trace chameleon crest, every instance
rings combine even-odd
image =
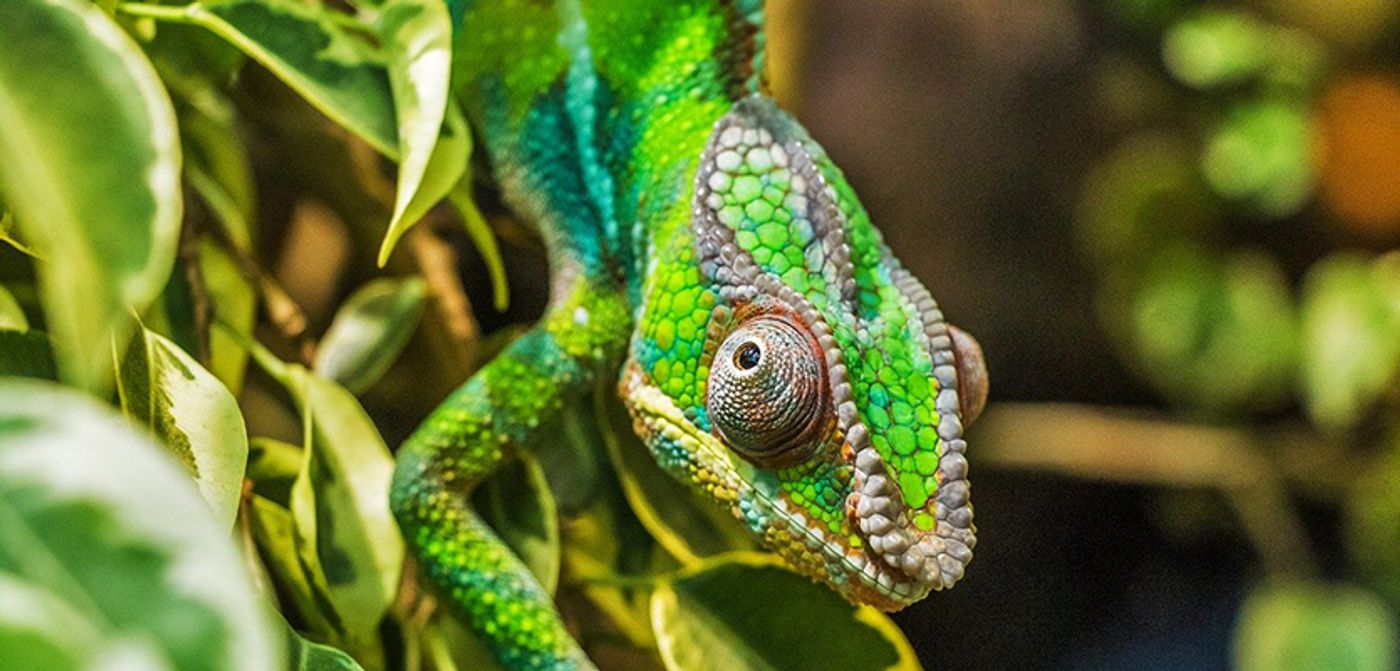
[[[976,342],[949,326],[927,290],[892,255],[841,173],[797,122],[761,95],[743,98],[715,125],[695,174],[687,249],[677,245],[657,256],[623,388],[639,430],[662,465],[727,505],[768,545],[804,572],[827,583],[851,599],[895,610],[960,580],[975,544],[962,430],[986,401],[985,375]]]

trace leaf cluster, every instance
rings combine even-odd
[[[1400,511],[1394,494],[1400,431],[1400,261],[1390,249],[1400,236],[1400,214],[1357,167],[1384,171],[1382,190],[1394,191],[1393,170],[1353,134],[1379,137],[1396,82],[1355,72],[1377,32],[1354,25],[1341,40],[1332,20],[1287,4],[1262,0],[1230,6],[1179,2],[1106,4],[1104,13],[1115,27],[1141,32],[1148,49],[1115,53],[1097,67],[1098,113],[1118,139],[1097,161],[1080,196],[1076,222],[1083,253],[1095,277],[1099,316],[1122,361],[1175,411],[1215,427],[1237,428],[1266,445],[1270,435],[1302,431],[1311,437],[1308,452],[1263,451],[1280,471],[1325,479],[1325,473],[1351,474],[1289,492],[1339,512],[1348,519],[1347,582],[1328,584],[1316,574],[1317,559],[1300,538],[1304,556],[1288,570],[1271,572],[1244,605],[1236,631],[1236,661],[1241,668],[1391,668],[1396,665]],[[1335,12],[1371,16],[1379,26],[1394,18],[1392,6],[1345,2]],[[1290,508],[1267,514],[1294,520]]]
[[[0,11],[0,252],[0,656],[7,668],[470,669],[493,666],[480,641],[421,589],[387,505],[394,437],[404,433],[397,406],[421,412],[515,333],[483,336],[456,274],[450,235],[464,230],[488,269],[497,309],[507,306],[504,271],[494,231],[473,200],[472,135],[451,85],[452,28],[445,4],[434,0],[361,0],[347,4],[272,0],[219,0],[181,4],[70,0],[6,0]],[[551,591],[582,644],[603,668],[918,668],[905,638],[883,614],[844,601],[760,555],[738,523],[664,475],[632,435],[609,388],[565,416],[560,439],[511,461],[473,495],[476,508]],[[298,269],[341,274],[355,290],[314,310],[293,280]],[[327,249],[288,241],[327,222],[334,233]]]

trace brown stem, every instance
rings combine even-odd
[[[438,312],[455,358],[463,370],[471,371],[477,358],[481,335],[480,328],[475,318],[471,303],[460,280],[457,268],[457,252],[432,231],[433,216],[430,212],[429,218],[407,232],[406,238]]]
[[[351,161],[351,167],[357,178],[358,183],[362,185],[366,193],[378,201],[387,209],[391,209],[395,200],[395,184],[384,172],[382,167],[384,160],[370,145],[352,137],[346,144]]]
[[[314,361],[316,344],[308,333],[309,321],[304,311],[300,306],[270,273],[266,272],[251,252],[234,243],[219,226],[209,228],[208,234],[231,256],[243,278],[256,288],[262,300],[262,304],[270,322],[284,340],[295,347],[301,364],[308,366]]]
[[[1262,444],[1307,442],[1317,449],[1327,442],[1322,437],[1288,434],[1281,440],[1266,441],[1244,431],[1183,423],[1141,413],[1093,409],[1082,406],[1051,404],[1002,404],[991,407],[975,427],[977,458],[995,466],[1054,472],[1071,477],[1167,487],[1219,489],[1231,502],[1268,571],[1284,575],[1315,574],[1319,564],[1307,542],[1305,528],[1288,497],[1285,469]]]
[[[310,367],[315,358],[316,344],[308,331],[308,319],[300,306],[270,274],[258,271],[256,281],[264,300],[264,305],[270,322],[284,339],[295,346],[300,363]]]

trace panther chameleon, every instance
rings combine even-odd
[[[453,85],[487,153],[505,201],[545,240],[552,292],[542,320],[442,402],[399,450],[391,506],[428,583],[486,641],[501,664],[509,669],[585,669],[593,666],[566,630],[546,591],[469,505],[469,491],[513,452],[550,438],[552,420],[604,378],[613,378],[639,434],[661,467],[722,506],[792,568],[826,584],[851,601],[895,611],[961,579],[975,543],[963,430],[985,405],[987,380],[978,344],[948,323],[925,287],[894,258],[840,170],[797,121],[765,95],[762,0],[448,0],[454,23]]]

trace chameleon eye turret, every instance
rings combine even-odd
[[[989,381],[981,346],[971,335],[955,327],[950,326],[949,330],[955,353],[955,362],[957,367],[958,390],[962,420],[969,425],[977,418],[985,408],[989,393]]]
[[[830,426],[825,364],[815,339],[800,325],[785,317],[763,315],[743,323],[728,336],[720,346],[710,370],[706,406],[716,433],[742,457],[760,466],[774,467],[792,464],[809,457]]]

